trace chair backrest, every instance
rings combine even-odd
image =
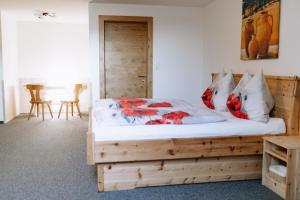
[[[30,92],[31,97],[31,101],[42,101],[40,95],[40,90],[44,89],[44,86],[43,85],[33,84],[27,84],[26,87]]]
[[[75,84],[74,91],[74,101],[79,102],[79,95],[82,93],[83,89],[83,84]]]

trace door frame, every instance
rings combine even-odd
[[[147,62],[146,69],[147,67],[147,72],[146,85],[147,83],[146,92],[146,97],[148,98],[152,98],[153,92],[153,37],[153,17],[128,16],[116,16],[100,15],[99,18],[99,30],[100,56],[100,61],[99,65],[100,69],[100,98],[104,98],[106,97],[105,90],[106,88],[105,69],[105,22],[136,22],[147,23],[147,35],[148,39],[147,44]]]

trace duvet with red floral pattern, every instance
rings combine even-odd
[[[218,122],[225,121],[224,117],[207,108],[194,106],[182,100],[158,99],[132,98],[119,98],[117,99],[107,99],[101,100],[97,102],[93,112],[94,116],[99,123],[104,126],[113,126],[136,125],[173,125],[194,124],[213,123]]]

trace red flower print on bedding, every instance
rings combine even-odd
[[[155,116],[157,115],[159,111],[154,109],[137,108],[126,108],[122,109],[122,114],[123,114],[127,116],[135,117],[142,116]]]
[[[155,120],[151,120],[147,122],[146,121],[146,125],[159,125],[166,124],[170,124],[170,122],[165,121],[167,120],[162,119],[159,119]]]
[[[148,107],[153,108],[157,108],[162,107],[160,108],[167,107],[173,107],[173,105],[171,103],[167,102],[159,102],[161,103],[157,103],[149,104]]]
[[[242,105],[241,98],[240,94],[239,96],[237,96],[233,93],[234,94],[230,94],[227,101],[227,107],[231,114],[239,118],[244,119],[248,119],[248,115],[240,110],[242,110]]]
[[[137,98],[128,98],[122,97],[117,99],[119,100],[118,104],[119,104],[121,108],[132,108],[141,106],[147,103],[147,101],[143,99]]]
[[[189,113],[181,111],[177,111],[169,113],[163,115],[162,117],[164,118],[162,119],[169,120],[173,121],[174,124],[182,124],[182,120],[183,118],[191,116]]]
[[[213,103],[212,102],[213,92],[211,88],[207,88],[203,94],[202,97],[202,99],[204,103],[207,107],[211,109],[215,109],[215,107]]]

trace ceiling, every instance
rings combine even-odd
[[[204,7],[210,3],[214,1],[215,0],[93,0],[92,3],[105,3],[130,4],[135,4],[154,5],[159,5],[180,6],[199,7]]]
[[[90,0],[0,0],[0,10],[5,12],[7,11],[11,15],[15,16],[18,20],[27,21],[41,21],[37,19],[37,17],[33,15],[38,11],[44,11],[53,12],[58,16],[54,19],[46,19],[42,21],[63,22],[78,23],[88,23],[88,4]]]
[[[203,7],[215,0],[92,0],[94,1],[88,0],[0,0],[0,10],[3,12],[7,11],[14,16],[19,20],[26,21],[41,21],[33,14],[39,11],[44,11],[56,13],[57,18],[53,19],[45,19],[42,21],[58,22],[81,23],[88,23],[88,5],[90,1],[93,3],[102,3],[131,4],[154,5],[179,6]]]

